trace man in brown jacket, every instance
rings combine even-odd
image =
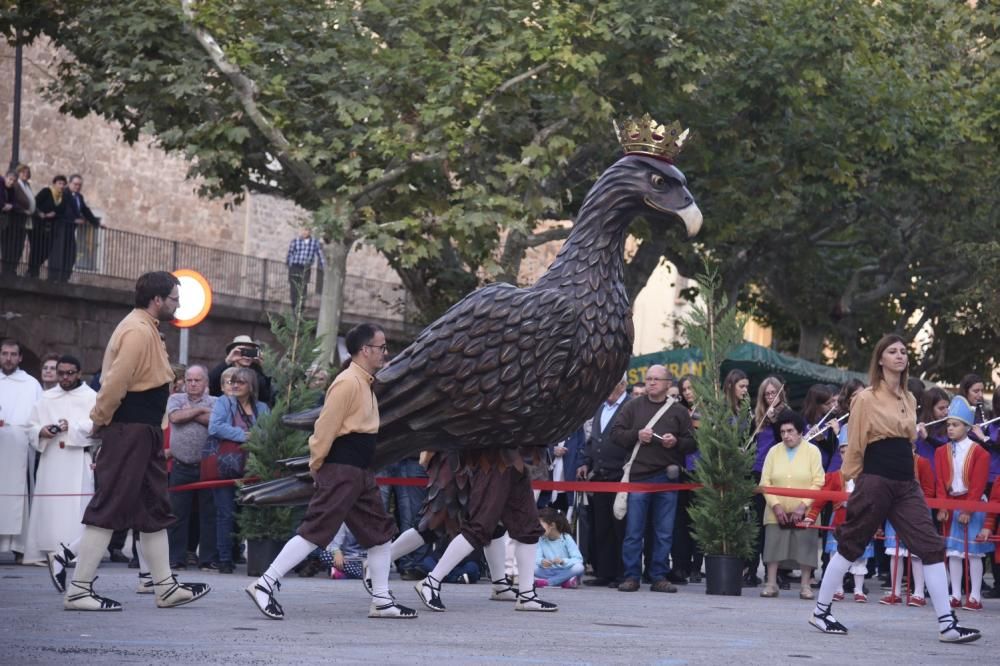
[[[119,611],[123,607],[119,602],[97,595],[92,587],[97,568],[115,530],[136,529],[142,533],[140,547],[149,565],[157,606],[163,608],[177,606],[192,602],[208,593],[210,586],[199,583],[180,584],[170,570],[167,528],[174,520],[168,498],[166,460],[163,448],[163,421],[173,376],[165,345],[159,334],[159,322],[171,321],[178,306],[178,280],[172,274],[160,271],[143,274],[136,283],[134,310],[121,321],[110,338],[102,364],[102,384],[89,418],[93,423],[93,437],[101,440],[95,471],[96,491],[81,520],[85,525],[72,582],[67,586],[64,602],[66,610]]]
[[[379,425],[378,404],[372,388],[374,373],[384,365],[387,348],[384,331],[374,324],[361,324],[347,333],[345,343],[351,358],[350,364],[337,375],[327,392],[323,407],[309,441],[310,468],[316,487],[305,516],[294,537],[288,541],[266,572],[245,590],[261,612],[271,619],[284,619],[283,609],[275,598],[280,579],[318,547],[326,547],[345,522],[362,547],[368,548],[368,561],[372,585],[369,618],[416,618],[416,611],[396,603],[388,587],[392,539],[396,533],[396,523],[386,512],[371,468]]]

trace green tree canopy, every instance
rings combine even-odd
[[[96,113],[120,126],[127,141],[148,132],[165,150],[185,154],[206,195],[241,194],[247,189],[282,195],[310,211],[327,242],[332,266],[343,268],[350,243],[362,239],[385,253],[428,320],[483,280],[515,279],[525,249],[565,236],[565,229],[535,230],[538,219],[570,218],[593,180],[617,155],[608,120],[644,110],[665,121],[678,117],[695,129],[695,139],[680,161],[707,219],[702,238],[692,246],[672,230],[635,227],[640,249],[629,263],[627,282],[633,297],[664,255],[690,278],[706,254],[718,263],[728,299],[775,327],[780,347],[816,361],[824,344],[832,345],[841,361],[857,368],[880,333],[893,329],[911,338],[927,323],[935,332],[919,363],[931,376],[949,378],[984,365],[997,347],[999,300],[988,281],[996,264],[998,86],[995,3],[925,0],[878,3],[855,0],[683,0],[667,4],[633,0],[465,3],[456,1],[284,2],[38,0],[9,6],[0,15],[0,32],[25,42],[44,35],[60,48],[59,78],[49,89],[68,114]],[[335,325],[341,293],[335,269],[324,302],[322,332]]]

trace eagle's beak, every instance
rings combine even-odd
[[[692,203],[686,207],[677,211],[676,214],[681,217],[685,225],[687,232],[689,238],[696,236],[700,230],[703,222],[703,217],[701,211],[695,203]]]

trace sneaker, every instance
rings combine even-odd
[[[911,596],[907,604],[908,606],[913,607],[925,607],[927,602],[925,598],[921,596]]]
[[[957,643],[965,643],[972,642],[981,638],[981,634],[979,630],[960,626],[953,610],[949,615],[942,616],[938,618],[938,622],[949,622],[945,629],[940,631],[939,638],[940,642]]]
[[[93,590],[93,584],[97,577],[90,581],[71,581],[69,590],[64,599],[64,609],[80,611],[122,611],[122,603],[96,594]]]
[[[681,571],[677,571],[671,570],[666,576],[666,580],[677,585],[688,585],[688,576],[685,572]]]
[[[440,597],[441,583],[429,574],[426,578],[416,584],[414,588],[423,604],[429,609],[438,612],[444,612],[446,609]]]
[[[396,602],[390,591],[387,595],[381,595],[373,596],[369,611],[368,618],[415,619],[418,615],[416,610],[401,605]]]
[[[513,581],[510,576],[505,576],[504,578],[496,581],[491,581],[492,587],[490,599],[498,601],[516,601],[517,597],[517,593]],[[547,581],[545,581],[544,585],[548,585]]]
[[[983,611],[983,606],[981,601],[972,598],[968,598],[962,606],[963,610],[976,611]]]
[[[535,578],[534,584],[536,588],[541,588],[548,587],[548,580],[541,578]]]
[[[217,566],[218,573],[223,574],[233,574],[235,569],[233,562],[220,562]]]
[[[961,607],[961,601],[955,597],[951,597],[950,600],[950,606],[952,609],[956,609]]]
[[[579,587],[580,583],[578,576],[574,576],[569,579],[561,584],[561,587],[565,589],[575,589]]]
[[[690,577],[690,582],[697,584],[702,582],[703,578],[703,574],[699,571],[694,573]]]
[[[187,551],[185,558],[186,564],[191,567],[199,566],[199,562],[197,554],[194,552]]]
[[[843,591],[838,591],[840,592],[836,592],[833,596],[833,601],[843,601],[845,597],[845,595]]]
[[[640,586],[639,580],[635,578],[626,578],[623,582],[618,585],[617,590],[624,592],[634,592],[639,590]]]
[[[896,605],[901,603],[902,599],[894,594],[888,594],[879,599],[879,603],[883,605]]]
[[[50,578],[54,586],[59,593],[65,593],[66,585],[66,570],[70,563],[75,557],[64,544],[60,544],[62,551],[61,553],[51,552],[47,554],[47,561]]]
[[[542,600],[538,597],[534,587],[531,591],[523,593],[517,592],[517,601],[515,605],[515,610],[520,611],[549,612],[554,612],[558,610],[558,606],[556,604]]]
[[[175,563],[171,563],[170,566],[171,571],[181,571],[186,570],[186,563],[182,562]]]
[[[841,635],[847,635],[848,629],[834,618],[829,610],[821,611],[817,608],[813,612],[809,620],[809,624],[826,634]]]
[[[650,585],[650,590],[656,592],[673,593],[677,593],[677,587],[671,583],[666,579],[661,579]]]
[[[208,594],[211,588],[205,583],[179,583],[175,575],[153,584],[157,595],[156,602],[157,608],[170,608],[185,605],[201,598]]]
[[[218,572],[219,568],[217,564],[213,562],[209,562],[198,565],[199,571],[204,572]]]
[[[863,593],[859,593],[855,592],[854,595],[854,601],[857,603],[867,603],[868,599],[867,595]]]
[[[245,591],[260,611],[267,617],[271,619],[280,620],[284,618],[284,613],[282,608],[275,598],[275,593],[280,590],[280,582],[271,580],[267,576],[263,576],[245,588]]]

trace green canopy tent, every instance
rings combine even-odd
[[[743,370],[751,380],[751,393],[755,395],[758,387],[765,377],[774,374],[783,379],[786,387],[787,400],[792,404],[799,404],[810,386],[817,383],[831,384],[838,387],[854,377],[867,384],[867,375],[814,363],[783,354],[750,342],[746,342],[735,348],[722,364],[722,376],[734,369]],[[632,357],[628,374],[630,386],[644,380],[646,370],[650,365],[659,364],[666,366],[677,379],[684,374],[701,374],[704,370],[701,352],[696,347],[663,351]]]

